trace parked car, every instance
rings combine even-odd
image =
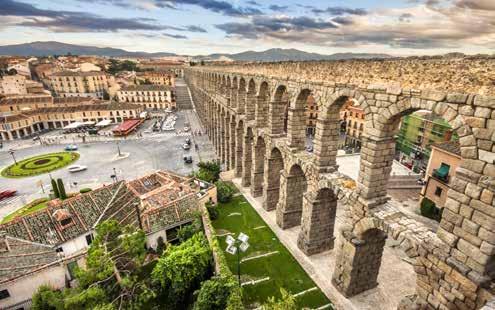
[[[87,166],[79,165],[73,165],[68,167],[68,171],[72,173],[86,170],[87,168]]]
[[[4,191],[0,191],[0,200],[14,196],[15,196],[15,195],[17,191],[15,190],[2,190]]]
[[[190,144],[184,143],[182,146],[183,149],[185,150],[189,150],[190,148]]]
[[[193,162],[192,157],[193,156],[184,156],[184,158],[183,158],[185,163],[187,164],[191,164]]]
[[[71,144],[69,146],[68,144],[65,148],[65,151],[74,151],[78,150],[78,149],[77,145]]]

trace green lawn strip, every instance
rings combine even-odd
[[[26,205],[20,209],[16,211],[11,213],[4,217],[0,224],[4,224],[18,217],[27,215],[43,209],[47,207],[47,202],[50,200],[47,198],[40,198]]]
[[[39,155],[23,159],[17,162],[17,164],[13,164],[3,169],[1,173],[2,176],[8,178],[16,178],[29,177],[38,175],[56,170],[66,166],[78,160],[80,156],[78,152],[59,152],[57,153],[51,153]],[[37,164],[34,162],[43,160],[46,159],[47,163]],[[57,158],[61,156],[61,160]]]
[[[271,296],[280,297],[280,288],[283,288],[293,294],[315,287],[316,285],[258,214],[247,202],[243,196],[238,196],[233,198],[231,202],[219,206],[219,218],[212,223],[216,230],[233,232],[236,236],[242,231],[250,237],[249,242],[251,246],[246,253],[242,253],[241,258],[264,254],[269,252],[278,251],[277,254],[251,260],[241,263],[241,273],[244,279],[248,278],[257,279],[270,277],[269,281],[259,283],[255,285],[247,285],[243,287],[244,292],[243,297],[245,305],[261,305]],[[296,298],[298,306],[316,308],[329,303],[329,301],[319,289]],[[233,272],[237,273],[237,256],[226,253],[226,257],[229,266]],[[226,249],[225,235],[219,238],[221,248]],[[233,213],[241,213],[241,215],[227,216]],[[257,230],[253,228],[266,226]]]

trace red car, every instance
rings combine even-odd
[[[15,190],[3,190],[5,191],[0,191],[0,200],[2,200],[6,198],[11,197],[15,195],[17,191]]]

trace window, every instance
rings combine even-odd
[[[91,244],[93,240],[93,236],[92,234],[88,234],[87,236],[86,234],[86,241],[89,246]]]
[[[62,226],[66,226],[72,223],[72,218],[67,218],[62,220],[61,219],[60,223]]]
[[[1,290],[0,293],[0,300],[2,300],[10,297],[10,295],[7,289],[3,289],[5,290]]]
[[[62,247],[58,247],[56,250],[57,253],[59,253],[63,252],[63,248]]]
[[[436,187],[435,191],[435,195],[439,197],[441,196],[442,192],[443,191],[441,187]]]

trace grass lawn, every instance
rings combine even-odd
[[[1,175],[8,178],[17,178],[34,176],[50,172],[66,166],[79,159],[79,153],[73,152],[60,152],[56,153],[49,153],[27,158],[17,162],[17,164],[13,164],[2,170]]]
[[[255,308],[261,305],[271,296],[280,297],[280,288],[285,288],[289,293],[294,294],[316,287],[316,289],[296,297],[296,301],[299,308],[309,308],[314,309],[330,304],[330,302],[267,225],[242,195],[233,198],[231,202],[219,205],[219,217],[212,222],[218,236],[229,232],[237,236],[239,232],[243,232],[249,236],[250,247],[246,252],[241,254],[241,259],[277,251],[279,253],[250,260],[241,263],[241,282],[269,277],[269,281],[264,281],[257,284],[243,286],[243,301],[246,307]],[[228,263],[233,273],[237,275],[237,256],[225,253]],[[226,247],[225,236],[219,236],[220,245],[224,250]],[[331,309],[330,305],[325,309]]]
[[[30,214],[43,209],[47,207],[46,203],[50,200],[47,198],[39,198],[41,199],[37,199],[26,205],[20,209],[4,217],[0,224],[4,224],[18,217]]]

